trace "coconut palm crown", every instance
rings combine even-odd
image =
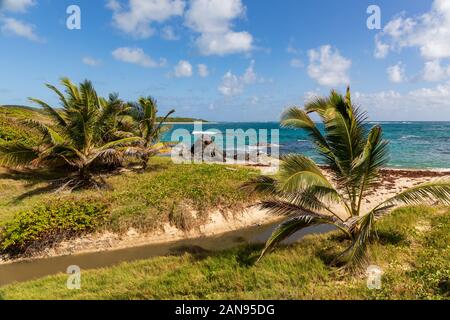
[[[296,107],[290,108],[283,113],[281,123],[283,127],[305,130],[322,160],[323,168],[319,167],[312,159],[300,154],[290,154],[281,159],[279,173],[274,177],[260,176],[247,183],[244,187],[251,190],[265,193],[271,196],[267,200],[260,203],[261,207],[275,214],[288,217],[276,229],[267,242],[260,259],[282,241],[302,229],[313,225],[326,224],[333,225],[343,232],[345,236],[351,240],[351,245],[336,258],[335,262],[346,267],[359,268],[367,262],[367,245],[371,239],[376,238],[375,222],[384,215],[400,205],[409,205],[436,202],[450,205],[450,182],[441,180],[420,185],[404,191],[388,199],[365,211],[362,206],[364,198],[369,192],[376,191],[376,186],[380,181],[380,170],[388,161],[388,142],[383,140],[381,127],[377,126],[369,129],[365,121],[367,115],[352,103],[349,87],[345,96],[333,91],[326,97],[319,97],[306,104],[303,109]],[[312,113],[317,114],[325,128],[321,131],[311,117]]]
[[[140,97],[137,103],[131,103],[131,109],[129,113],[133,122],[137,124],[137,133],[142,139],[139,145],[127,148],[126,155],[137,157],[141,160],[143,169],[147,169],[147,164],[150,157],[159,153],[160,149],[164,147],[160,142],[163,133],[166,132],[169,127],[163,124],[176,110],[171,110],[162,118],[158,119],[158,110],[157,101],[151,97]]]
[[[86,80],[78,86],[72,83],[69,79],[64,78],[60,81],[65,88],[65,94],[50,84],[45,85],[58,96],[61,109],[56,109],[43,101],[35,98],[29,99],[41,106],[51,118],[52,124],[43,123],[32,119],[24,121],[25,124],[38,130],[42,135],[43,139],[41,144],[34,146],[26,146],[20,143],[11,142],[0,146],[0,165],[9,166],[22,166],[31,165],[36,167],[46,165],[50,167],[56,163],[63,163],[68,167],[75,170],[75,175],[70,177],[63,183],[62,187],[72,189],[83,187],[100,187],[103,183],[96,181],[92,174],[93,167],[97,164],[106,164],[117,163],[120,159],[119,148],[127,146],[140,140],[140,137],[121,137],[116,128],[116,117],[123,111],[124,105],[114,93],[107,99],[98,96],[91,82]]]

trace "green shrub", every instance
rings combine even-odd
[[[0,250],[11,254],[26,253],[29,249],[38,248],[43,245],[47,246],[59,240],[65,239],[98,229],[106,220],[109,213],[108,206],[101,202],[97,201],[76,201],[64,199],[38,206],[28,211],[23,211],[16,214],[12,221],[8,222],[0,231]]]
[[[31,130],[26,128],[18,123],[15,119],[4,117],[0,114],[0,143],[10,142],[14,142],[21,143],[28,146],[38,143],[41,139],[35,130]]]

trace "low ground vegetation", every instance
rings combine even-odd
[[[68,194],[55,193],[47,190],[53,176],[48,177],[43,171],[40,177],[33,173],[32,178],[25,172],[12,172],[4,171],[0,176],[0,231],[0,245],[3,250],[22,251],[30,247],[35,247],[43,241],[50,246],[49,239],[61,240],[61,237],[48,237],[48,233],[55,228],[60,231],[55,233],[73,236],[78,235],[72,229],[91,232],[107,230],[120,233],[126,232],[131,227],[143,232],[155,230],[162,227],[164,223],[169,223],[183,230],[188,230],[196,227],[207,221],[210,212],[218,210],[229,215],[240,211],[257,200],[256,196],[248,196],[239,186],[258,173],[254,170],[229,166],[215,165],[173,164],[169,158],[156,157],[151,159],[147,171],[123,169],[116,174],[105,175],[104,179],[112,187],[106,191],[82,190]],[[66,233],[62,231],[63,227],[70,226],[61,223],[67,219],[72,223]],[[85,217],[88,213],[93,216],[91,221]],[[58,207],[62,208],[62,212],[57,211]]]
[[[329,264],[330,259],[347,245],[338,233],[308,236],[295,244],[282,247],[256,264],[262,245],[249,245],[221,252],[206,252],[163,257],[123,264],[110,268],[82,272],[82,290],[70,290],[66,288],[67,275],[57,275],[34,281],[11,285],[0,289],[0,296],[4,299],[449,299],[450,267],[450,233],[450,208],[409,207],[398,209],[378,224],[379,240],[369,245],[371,263],[382,268],[381,290],[370,290],[367,286],[367,277],[364,273],[356,275],[340,271]]]

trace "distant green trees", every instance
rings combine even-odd
[[[125,152],[131,148],[140,148],[145,156],[138,157],[142,162],[147,161],[150,155],[147,151],[158,142],[163,128],[162,123],[156,123],[156,105],[154,100],[150,98],[140,98],[139,103],[143,112],[134,108],[133,104],[125,103],[119,99],[117,94],[110,94],[107,99],[99,96],[90,81],[86,80],[77,86],[67,78],[62,78],[61,83],[65,89],[63,93],[53,85],[45,85],[58,96],[60,105],[58,110],[40,99],[30,98],[30,100],[40,105],[51,119],[51,125],[32,119],[25,119],[20,123],[38,131],[42,137],[42,141],[32,146],[23,144],[19,141],[11,141],[0,145],[0,165],[9,167],[26,166],[40,167],[45,166],[50,169],[63,165],[69,168],[74,172],[61,183],[61,189],[98,188],[105,186],[104,181],[94,174],[98,168],[110,167],[114,168],[121,165]],[[167,116],[175,111],[171,110]]]

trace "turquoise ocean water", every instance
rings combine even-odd
[[[372,126],[378,124],[382,126],[385,139],[389,140],[390,156],[390,160],[388,166],[400,168],[450,168],[450,122],[370,122],[367,126]],[[213,129],[217,129],[225,134],[227,129],[241,129],[245,131],[249,129],[254,129],[258,130],[265,129],[269,131],[272,129],[279,129],[279,142],[281,154],[292,153],[302,153],[318,160],[316,155],[304,131],[290,129],[280,128],[278,123],[273,122],[267,123],[254,122],[238,123],[224,123],[213,123],[203,124],[202,130],[207,131]],[[186,129],[191,133],[194,129],[194,125],[185,125],[177,124],[172,126],[171,131],[164,135],[163,141],[172,141],[172,132],[177,129]]]

